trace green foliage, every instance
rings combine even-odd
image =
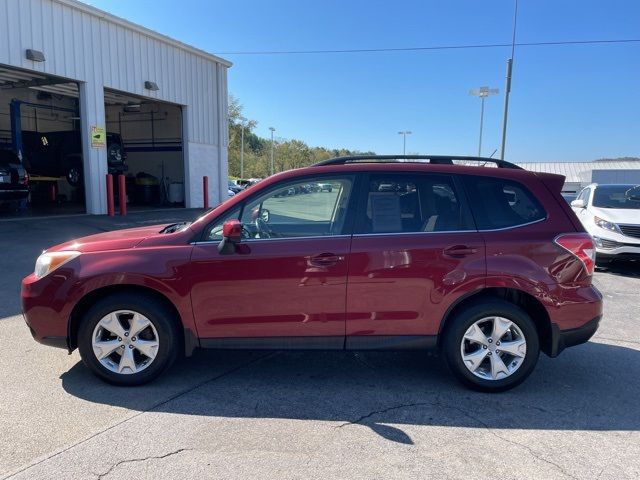
[[[240,177],[241,170],[240,166],[242,127],[244,123],[244,178],[265,178],[269,175],[271,140],[259,137],[252,132],[258,123],[254,120],[248,120],[242,116],[243,107],[235,96],[229,95],[229,149],[228,153],[229,163],[229,176]],[[301,140],[280,140],[276,139],[274,147],[274,166],[275,172],[304,167],[333,157],[340,156],[363,154],[372,154],[372,152],[360,152],[343,149],[328,149],[321,147],[311,147]]]

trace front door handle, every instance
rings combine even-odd
[[[477,248],[470,247],[465,245],[453,245],[455,246],[446,247],[443,251],[445,256],[456,257],[466,256],[471,255],[477,253]]]
[[[310,263],[315,266],[322,267],[332,266],[338,263],[344,257],[331,253],[324,253],[316,255],[310,257]]]

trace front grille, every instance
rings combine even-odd
[[[618,225],[621,231],[624,235],[636,238],[640,238],[640,225]]]
[[[613,249],[622,246],[622,244],[612,240],[604,239],[600,238],[601,248],[606,249]]]

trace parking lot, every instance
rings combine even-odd
[[[35,258],[44,247],[79,236],[138,225],[173,222],[196,216],[197,210],[138,213],[122,218],[80,216],[55,219],[0,222],[0,244],[3,254],[0,284],[0,478],[147,478],[562,478],[636,478],[640,476],[640,328],[637,311],[640,300],[640,266],[628,263],[595,273],[595,282],[605,296],[605,316],[599,331],[590,343],[570,349],[554,360],[542,355],[536,370],[522,386],[502,394],[481,394],[464,389],[450,376],[438,358],[415,352],[380,353],[264,352],[202,351],[176,365],[156,382],[140,388],[114,388],[92,377],[75,351],[72,355],[34,343],[20,315],[19,281],[32,270]]]

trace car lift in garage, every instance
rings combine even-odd
[[[36,103],[28,102],[17,99],[12,99],[10,103],[11,148],[24,164],[23,155],[22,124],[21,111],[21,106],[27,106],[36,109],[46,109],[52,111],[56,111],[70,113],[75,117],[79,118],[79,113],[77,109],[68,108]],[[62,177],[41,176],[34,173],[29,172],[29,179],[30,185],[35,186],[35,190],[45,189],[48,194],[48,198],[51,203],[56,203],[58,200],[58,182]]]

